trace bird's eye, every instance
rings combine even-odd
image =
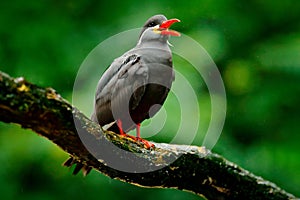
[[[148,27],[153,27],[157,24],[154,22],[152,22],[148,24]]]

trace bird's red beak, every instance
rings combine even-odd
[[[161,34],[164,35],[179,36],[180,36],[180,33],[176,31],[172,30],[169,30],[169,27],[171,27],[171,25],[177,22],[181,22],[180,21],[179,19],[171,19],[164,21],[159,27],[160,31],[161,29]]]

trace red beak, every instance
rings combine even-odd
[[[171,20],[167,20],[162,23],[159,27],[160,30],[161,28],[161,34],[164,35],[179,36],[180,36],[180,33],[176,31],[167,29],[172,26],[171,25],[177,22],[181,22],[180,21],[179,19],[169,19]]]
[[[167,20],[162,23],[159,28],[163,29],[167,29],[173,24],[177,22],[181,22],[180,21],[179,19],[169,19],[171,20]]]

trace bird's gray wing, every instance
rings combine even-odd
[[[121,56],[113,61],[112,63],[103,74],[98,82],[96,90],[94,105],[94,110],[92,114],[91,119],[96,122],[103,126],[104,125],[113,121],[113,119],[110,108],[111,90],[111,89],[114,85],[116,81],[116,76],[118,72],[122,66],[122,64],[124,61],[124,56]]]
[[[93,116],[97,116],[99,124],[106,124],[111,122],[115,120],[116,118],[128,113],[128,108],[135,109],[139,103],[145,91],[145,84],[148,80],[148,70],[147,66],[142,63],[140,56],[136,54],[130,55],[124,55],[116,59],[111,65],[101,78],[98,84],[95,100],[95,110]]]
[[[120,70],[118,74],[118,78],[114,86],[112,93],[112,106],[116,106],[117,109],[127,112],[130,110],[134,110],[139,104],[145,92],[146,85],[148,81],[148,67],[142,61],[141,57],[135,54],[129,57],[127,63]]]

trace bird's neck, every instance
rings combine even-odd
[[[168,50],[169,48],[167,40],[151,40],[147,41],[143,41],[142,43],[140,40],[136,46],[136,48],[158,48],[164,50]]]

